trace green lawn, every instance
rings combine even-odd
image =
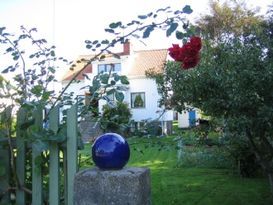
[[[151,169],[152,189],[152,200],[154,205],[167,205],[171,204],[180,205],[250,205],[268,205],[272,204],[270,200],[270,195],[268,183],[266,178],[253,178],[249,179],[240,177],[233,174],[232,170],[224,169],[220,169],[189,167],[177,167],[177,152],[174,145],[170,145],[172,138],[162,138],[160,139],[148,140],[130,139],[128,140],[131,148],[131,156],[128,166],[141,166],[148,167]],[[84,150],[82,152],[82,160],[86,160],[88,163],[89,159],[85,157],[90,155],[90,145],[86,145]],[[90,165],[84,162],[81,168],[82,169]],[[162,147],[162,143],[170,144]]]

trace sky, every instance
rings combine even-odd
[[[186,5],[190,5],[194,12],[188,17],[193,20],[199,16],[209,13],[209,0],[113,0],[38,0],[0,0],[0,27],[5,26],[9,32],[14,33],[18,32],[20,26],[23,25],[28,28],[37,27],[40,36],[47,39],[49,43],[56,46],[58,55],[66,57],[71,60],[75,59],[79,55],[91,52],[85,48],[84,40],[102,40],[105,36],[104,30],[110,23],[118,21],[129,22],[137,17],[137,15],[145,14],[170,5],[174,10],[181,9]],[[166,48],[172,43],[176,43],[174,39],[165,39],[163,33],[154,34],[145,42],[146,46],[137,42],[133,42],[133,45],[136,50],[143,49]],[[264,13],[271,0],[246,0],[247,4],[252,7],[261,6]]]

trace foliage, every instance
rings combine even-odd
[[[127,136],[130,128],[130,119],[132,115],[129,108],[127,104],[122,102],[118,102],[117,101],[116,106],[112,107],[107,104],[103,106],[103,110],[102,116],[100,120],[101,128],[102,128],[104,132],[114,132],[122,134],[123,136]]]
[[[178,166],[185,167],[197,167],[218,168],[224,168],[229,169],[233,168],[234,164],[233,160],[230,156],[230,154],[223,148],[225,147],[199,147],[201,146],[193,147],[184,147],[182,146],[178,152],[179,153]]]
[[[132,135],[134,136],[143,137],[151,137],[160,136],[162,135],[162,131],[161,122],[157,119],[153,120],[149,119],[145,119],[138,122],[136,122],[132,121],[131,123],[133,127],[132,131]]]
[[[182,72],[179,63],[175,62],[168,62],[166,65],[166,72],[160,76],[156,76],[164,95],[161,102],[173,107],[180,112],[185,109],[196,107],[200,109],[206,114],[214,117],[223,119],[223,127],[226,134],[230,133],[247,139],[248,145],[247,150],[254,153],[259,163],[268,175],[270,180],[272,179],[273,169],[272,159],[273,155],[272,137],[273,131],[273,120],[272,111],[273,97],[272,93],[273,85],[272,58],[272,39],[268,38],[272,31],[272,17],[268,22],[264,21],[265,26],[256,29],[255,25],[251,33],[244,32],[239,35],[228,35],[216,42],[214,38],[204,39],[201,59],[201,64],[195,69]],[[273,192],[273,181],[270,182]]]
[[[139,93],[135,98],[134,103],[134,107],[136,108],[145,106],[144,105],[144,103]]]

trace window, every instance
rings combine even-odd
[[[105,72],[109,72],[112,67],[112,72],[120,72],[121,70],[121,65],[120,63],[116,63],[114,64],[99,64],[98,67],[98,73]]]
[[[145,108],[145,93],[143,92],[137,92],[135,93],[131,93],[131,108]]]

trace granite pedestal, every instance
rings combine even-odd
[[[74,182],[74,204],[77,205],[151,205],[151,192],[150,177],[150,173],[149,169],[145,168],[135,167],[126,167],[120,170],[103,170],[96,168],[88,169],[78,172],[75,177]]]

